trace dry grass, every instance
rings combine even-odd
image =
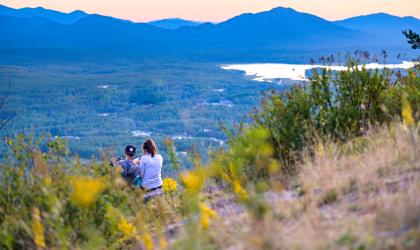
[[[370,135],[340,146],[332,144],[319,147],[316,157],[300,167],[300,173],[297,180],[304,194],[298,195],[296,191],[270,192],[265,194],[265,200],[270,208],[262,220],[255,220],[247,211],[235,213],[225,213],[230,210],[239,211],[240,206],[234,202],[228,202],[222,206],[216,204],[229,198],[220,196],[213,200],[213,207],[220,213],[222,218],[216,221],[209,233],[213,243],[219,248],[236,249],[417,249],[420,245],[420,160],[419,133],[402,125],[397,125],[389,129],[382,129]]]

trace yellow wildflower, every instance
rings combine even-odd
[[[410,104],[406,97],[407,96],[403,96],[402,101],[402,116],[406,125],[410,127],[411,126],[415,124],[414,117],[413,119],[412,109]]]
[[[148,250],[152,250],[154,247],[153,241],[151,235],[148,233],[144,233],[142,237],[145,247]]]
[[[46,187],[50,187],[52,182],[51,178],[49,176],[45,176],[43,179],[43,182]]]
[[[233,183],[233,190],[237,196],[238,196],[240,200],[245,201],[248,199],[248,194],[247,192],[242,186],[238,180],[234,180]]]
[[[164,192],[170,193],[172,192],[176,192],[177,190],[177,184],[176,180],[172,179],[168,177],[166,177],[163,181],[162,187]]]
[[[118,223],[117,227],[119,231],[123,233],[123,237],[126,238],[131,238],[135,236],[136,234],[136,228],[130,223],[125,219],[123,217],[119,223]]]
[[[88,206],[94,202],[99,194],[102,192],[105,187],[104,181],[101,179],[97,179],[85,177],[75,177],[71,179],[71,183],[73,188],[73,192],[71,198],[74,203],[81,206]]]
[[[34,241],[35,245],[39,248],[45,248],[46,246],[45,244],[44,231],[43,227],[41,223],[40,212],[38,208],[34,208],[32,212],[32,228],[34,235]]]
[[[204,204],[201,204],[199,205],[201,213],[201,218],[200,223],[202,228],[204,229],[208,229],[210,223],[210,219],[214,218],[217,216],[216,212]]]
[[[183,174],[182,173],[181,179],[187,190],[193,193],[197,193],[201,190],[204,180],[201,176],[196,173],[192,172],[187,172]]]
[[[167,241],[163,235],[162,234],[159,238],[159,249],[163,249],[161,250],[167,249],[168,245]]]
[[[270,174],[274,174],[278,172],[280,170],[281,166],[279,162],[275,160],[273,160],[269,163],[268,168],[268,170]]]

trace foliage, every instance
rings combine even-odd
[[[406,38],[407,38],[407,42],[411,45],[412,49],[420,49],[420,38],[419,34],[418,34],[414,32],[410,29],[408,30],[404,30],[403,33]]]
[[[377,70],[370,70],[357,64],[357,62],[349,61],[347,71],[333,72],[327,69],[314,70],[308,86],[295,86],[290,90],[278,93],[274,91],[266,95],[262,103],[262,107],[254,113],[255,126],[264,127],[268,129],[270,139],[275,151],[275,156],[285,165],[284,169],[288,174],[295,173],[294,164],[303,158],[304,153],[313,153],[313,146],[319,141],[339,141],[344,142],[352,138],[366,134],[373,127],[384,124],[388,124],[396,118],[401,116],[401,102],[404,97],[413,109],[414,119],[418,121],[420,114],[420,83],[418,69],[409,69],[406,75],[385,69],[381,71]]]
[[[69,152],[64,140],[45,137],[35,140],[31,137],[20,135],[15,139],[8,139],[7,143],[11,149],[12,155],[2,161],[0,173],[0,248],[4,249],[41,248],[96,248],[100,246],[110,248],[117,248],[131,246],[141,242],[152,250],[149,232],[150,228],[161,228],[176,217],[177,203],[172,200],[176,198],[176,182],[170,184],[173,194],[161,196],[161,201],[146,206],[141,203],[143,194],[141,190],[130,186],[107,161],[82,163],[77,157],[63,157]],[[155,213],[156,209],[160,211],[158,219],[149,218],[144,219],[147,214]],[[41,147],[46,144],[46,148]]]

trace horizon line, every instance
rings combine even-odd
[[[210,23],[216,24],[224,22],[238,16],[245,14],[255,14],[270,11],[274,9],[280,8],[291,9],[297,12],[307,14],[313,15],[328,21],[333,22],[344,20],[352,18],[380,14],[384,14],[401,18],[414,18],[420,21],[420,17],[409,15],[401,16],[381,11],[380,12],[376,12],[365,14],[358,15],[337,19],[331,20],[333,19],[328,19],[309,12],[303,12],[296,9],[296,8],[280,6],[275,7],[261,11],[255,12],[244,12],[230,17],[221,21],[200,20],[196,20],[185,18],[173,16],[147,20],[148,21],[139,21],[128,18],[122,18],[110,15],[103,14],[99,13],[93,13],[86,11],[82,9],[76,9],[68,11],[61,11],[56,9],[46,8],[42,6],[32,7],[27,7],[17,8],[5,5],[0,3],[0,6],[2,6],[16,10],[27,9],[41,9],[59,12],[65,14],[70,14],[74,12],[80,11],[89,15],[99,15],[123,20],[128,21],[135,23],[146,23],[163,20],[170,19],[180,19],[193,22]]]

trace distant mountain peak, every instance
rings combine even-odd
[[[420,21],[420,19],[417,18],[412,16],[398,16],[387,13],[381,12],[377,12],[379,13],[375,13],[369,14],[356,16],[340,20],[334,21],[337,22],[346,22],[352,20],[358,20],[375,19],[378,21],[380,21],[384,19],[388,19],[391,20],[391,19],[395,20],[402,19],[411,20]]]
[[[69,13],[70,14],[88,14],[86,12],[79,10],[75,10]]]
[[[415,31],[420,31],[420,20],[416,18],[411,16],[401,17],[393,15],[387,13],[379,12],[379,13],[357,16],[334,22],[336,24],[350,29],[357,30],[367,33],[372,34],[376,36],[378,41],[385,40],[389,43],[398,44],[406,44],[405,38],[402,34],[402,30],[411,29]]]
[[[199,50],[200,46],[204,50],[213,46],[222,50],[246,50],[251,49],[262,50],[291,48],[320,49],[342,48],[353,46],[359,47],[364,45],[386,47],[387,45],[406,46],[406,42],[400,31],[406,29],[420,30],[419,20],[411,17],[398,17],[383,13],[378,13],[332,22],[312,14],[297,11],[293,8],[277,7],[263,12],[242,14],[220,23],[203,23],[174,17],[152,21],[148,23],[137,23],[112,17],[86,13],[80,10],[76,10],[70,13],[63,13],[42,8],[32,8],[16,9],[0,6],[0,15],[3,24],[0,30],[0,46],[4,45],[10,47],[19,46],[23,48],[38,45],[65,48],[113,48],[119,50],[127,50],[134,48],[150,48],[158,50],[162,48],[169,50],[178,46],[188,51],[190,47]]]
[[[279,7],[275,7],[270,10],[267,11],[282,11],[295,12],[299,12],[294,9],[290,7],[286,7],[278,6]]]
[[[88,15],[88,14],[82,11],[78,10],[74,11],[70,13],[65,13],[53,10],[42,8],[44,7],[34,7],[36,8],[27,7],[18,9],[12,8],[2,5],[0,5],[0,15],[22,18],[35,17],[43,18],[48,19],[54,22],[62,24],[69,24],[73,23],[82,18]]]
[[[170,29],[177,29],[183,27],[194,27],[202,24],[204,22],[202,22],[187,20],[180,18],[165,18],[167,19],[162,19],[149,22],[147,23],[149,24],[159,28]]]

